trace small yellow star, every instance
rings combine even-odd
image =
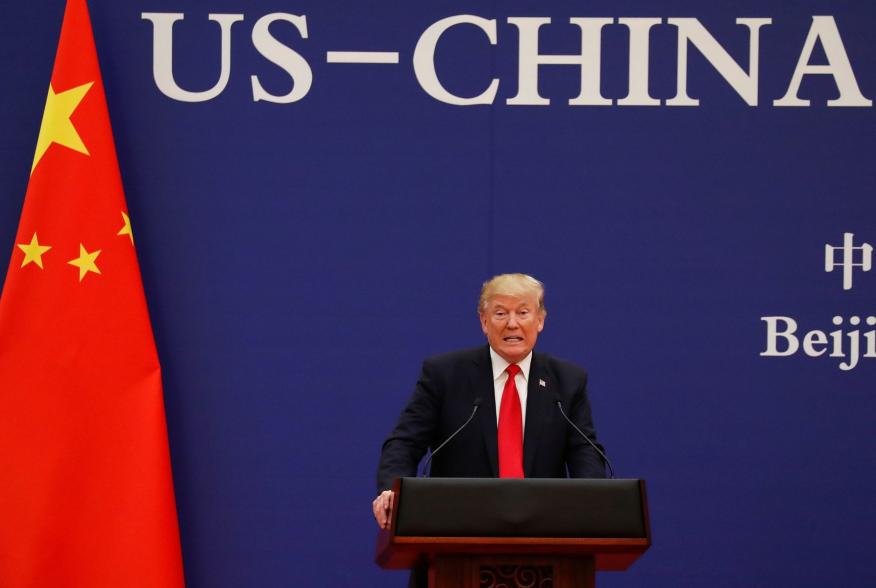
[[[96,258],[101,254],[101,249],[91,253],[89,253],[80,242],[80,253],[78,258],[68,261],[68,263],[79,268],[79,281],[81,282],[84,277],[88,272],[101,273],[95,262]]]
[[[128,235],[130,238],[132,246],[134,244],[133,237],[132,229],[129,217],[125,212],[121,212],[123,219],[124,225],[117,234],[119,236]]]
[[[23,251],[25,255],[21,265],[23,267],[32,262],[36,264],[41,269],[43,269],[42,255],[52,247],[50,246],[40,245],[36,234],[35,232],[29,244],[17,244],[17,247]]]
[[[50,84],[31,171],[32,174],[36,166],[52,143],[62,145],[81,153],[88,155],[89,153],[70,118],[94,82],[90,82],[56,94]]]

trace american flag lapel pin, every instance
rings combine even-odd
[[[541,379],[539,379],[539,386],[541,387],[545,387],[546,389],[546,384],[545,380]]]

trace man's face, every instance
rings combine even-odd
[[[526,357],[535,345],[538,335],[543,330],[545,314],[539,310],[536,296],[534,295],[520,297],[504,295],[496,295],[488,301],[486,307],[480,314],[482,329],[491,347],[508,362],[515,363]]]

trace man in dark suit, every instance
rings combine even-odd
[[[372,503],[375,519],[381,528],[388,528],[392,505],[391,483],[395,478],[416,475],[419,462],[429,448],[433,450],[467,420],[477,407],[475,418],[436,455],[431,465],[431,475],[437,477],[605,477],[603,459],[563,418],[557,406],[559,400],[570,419],[595,442],[596,437],[586,390],[587,376],[584,370],[570,363],[533,351],[538,335],[543,329],[546,315],[543,284],[531,277],[520,273],[497,276],[484,284],[478,306],[481,324],[488,346],[436,356],[425,361],[413,395],[383,446],[378,471],[378,495]]]

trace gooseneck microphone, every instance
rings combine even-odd
[[[605,454],[593,440],[587,435],[568,417],[563,409],[562,402],[559,393],[555,391],[554,396],[556,404],[563,418],[573,427],[576,432],[590,444],[609,468],[610,478],[614,479],[615,477],[612,465]]]
[[[436,448],[431,452],[424,464],[421,476],[419,477],[426,477],[427,469],[435,455],[466,427],[472,420],[482,404],[482,397],[477,397],[473,402],[473,409],[470,415],[466,421],[444,441]]]

